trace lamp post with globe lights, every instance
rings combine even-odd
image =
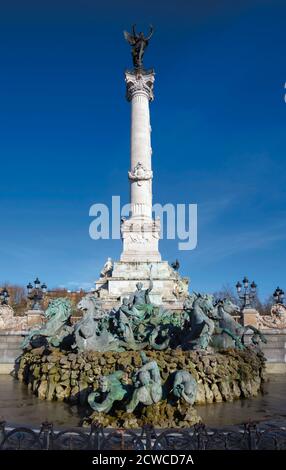
[[[0,293],[1,306],[2,305],[8,305],[9,300],[10,296],[8,291],[7,288],[3,288],[3,289]]]
[[[273,299],[274,297],[275,304],[284,304],[284,296],[285,294],[283,290],[278,287],[277,287],[273,294]]]
[[[45,283],[41,284],[40,279],[39,281],[38,276],[34,282],[34,287],[31,283],[31,282],[27,285],[28,297],[32,302],[32,310],[41,310],[41,302],[43,299],[44,295],[47,291],[47,287]]]
[[[252,307],[252,303],[256,296],[257,284],[253,281],[249,286],[249,281],[246,275],[242,281],[242,284],[238,281],[236,285],[237,293],[239,298],[241,302],[241,309],[243,310]]]

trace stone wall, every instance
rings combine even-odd
[[[270,374],[275,373],[286,373],[286,329],[269,329],[271,328],[261,330],[263,334],[266,338],[267,342],[266,344],[262,344],[262,351],[266,358],[266,372]],[[248,336],[247,334],[248,340],[246,343],[250,343],[250,333]]]
[[[265,336],[267,340],[267,343],[263,345],[263,352],[267,360],[267,373],[286,373],[286,329],[280,330],[282,329],[264,329],[262,331]]]
[[[26,332],[16,332],[11,331],[7,332],[0,332],[0,374],[9,374],[14,368],[15,361],[17,357],[19,357],[22,353],[21,344],[23,340],[23,336]]]

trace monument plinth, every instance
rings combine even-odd
[[[153,288],[150,294],[153,302],[157,304],[165,303],[170,308],[182,309],[182,302],[188,292],[188,279],[180,277],[178,273],[166,261],[162,261],[159,250],[160,228],[160,219],[152,219],[152,183],[153,177],[150,114],[149,103],[155,99],[153,91],[155,78],[154,70],[144,70],[142,60],[143,54],[148,40],[142,36],[134,38],[127,34],[126,38],[131,45],[135,45],[132,52],[134,69],[125,72],[126,92],[126,97],[131,106],[130,170],[127,172],[130,185],[130,216],[121,223],[121,235],[123,243],[123,249],[119,262],[114,262],[113,269],[96,282],[96,289],[101,299],[105,300],[108,306],[112,305],[133,292],[139,280],[147,287],[151,276],[153,281]]]

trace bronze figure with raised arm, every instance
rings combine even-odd
[[[145,50],[148,45],[149,41],[153,34],[154,30],[152,25],[150,25],[150,31],[149,36],[145,37],[143,32],[136,33],[135,26],[137,25],[132,25],[132,34],[124,30],[124,36],[126,40],[132,47],[132,56],[134,68],[138,70],[143,69],[143,57]]]

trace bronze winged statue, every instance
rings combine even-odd
[[[143,69],[143,57],[145,50],[148,45],[149,41],[153,34],[154,30],[152,25],[150,25],[150,31],[149,36],[145,37],[143,32],[136,33],[135,26],[137,25],[132,25],[132,34],[124,30],[124,36],[126,40],[132,47],[132,54],[133,64],[135,69]]]

